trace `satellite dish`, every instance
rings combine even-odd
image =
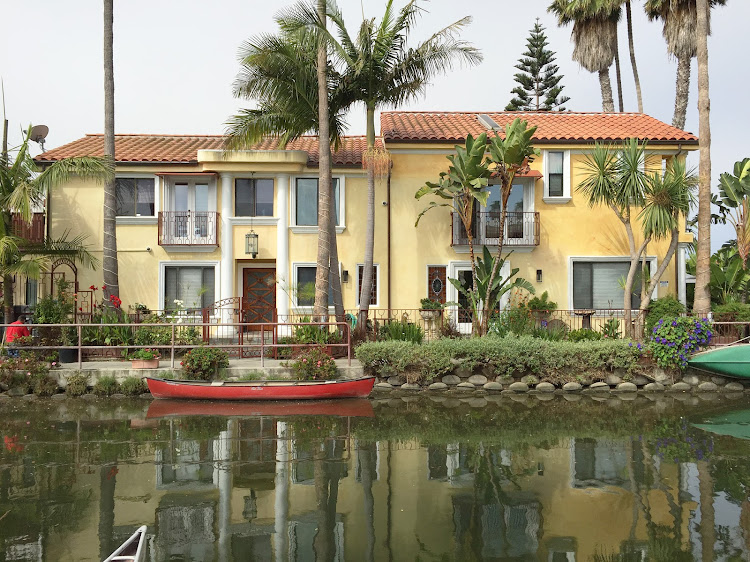
[[[44,141],[49,132],[49,128],[45,125],[37,125],[32,127],[29,137],[31,141],[38,143],[44,151]]]

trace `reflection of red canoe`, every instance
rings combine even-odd
[[[155,400],[150,404],[147,415],[148,419],[176,416],[258,416],[278,417],[300,415],[318,415],[352,417],[374,417],[374,410],[369,400],[360,398],[318,401],[249,401],[245,402],[170,400]]]
[[[372,390],[376,378],[368,377],[351,380],[320,381],[182,381],[146,377],[150,393],[157,398],[169,398],[215,400],[296,400],[315,399],[320,400],[336,398],[363,398],[368,396]]]

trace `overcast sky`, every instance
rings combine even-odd
[[[224,132],[224,123],[237,109],[250,103],[232,97],[231,86],[238,69],[237,52],[242,41],[261,32],[275,32],[274,13],[290,2],[247,0],[115,0],[114,27],[116,133],[218,134]],[[0,74],[4,83],[11,144],[19,142],[22,128],[31,123],[49,125],[48,149],[92,133],[103,132],[102,0],[44,0],[22,1],[1,0],[3,27],[0,46]],[[434,0],[423,4],[427,11],[415,27],[414,40],[422,39],[437,29],[469,14],[475,18],[463,35],[483,51],[485,61],[477,68],[457,70],[435,80],[426,97],[401,108],[414,110],[501,111],[510,99],[515,63],[525,48],[525,39],[537,16],[547,29],[551,49],[557,52],[570,111],[601,111],[601,99],[598,79],[571,61],[570,27],[558,29],[555,19],[545,11],[551,0],[477,0],[470,2]],[[713,37],[709,40],[710,66],[713,186],[722,171],[731,171],[734,162],[750,155],[745,128],[750,121],[750,106],[744,98],[748,88],[747,73],[738,70],[737,62],[747,50],[750,1],[731,0],[726,7],[713,10]],[[646,113],[671,124],[674,100],[675,62],[668,59],[659,22],[650,23],[643,14],[640,0],[633,0],[636,53]],[[363,17],[380,17],[384,3],[376,0],[338,0],[353,35]],[[624,21],[619,25],[625,111],[637,110]],[[698,134],[696,65],[694,61],[686,130]],[[349,134],[364,134],[364,110],[359,106],[349,116]],[[715,249],[732,234],[728,227],[714,229],[712,245]]]

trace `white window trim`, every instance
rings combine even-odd
[[[169,212],[174,210],[174,188],[177,183],[186,183],[193,186],[201,178],[206,178],[206,182],[208,186],[208,212],[217,212],[218,193],[216,176],[210,174],[206,174],[201,176],[164,176],[165,198],[164,211]]]
[[[543,183],[544,181],[543,201],[548,204],[565,204],[572,200],[571,187],[571,165],[570,150],[550,149],[542,151]],[[549,190],[548,167],[547,165],[549,152],[563,152],[563,196],[549,196]]]
[[[232,216],[228,218],[230,223],[238,225],[251,225],[276,225],[279,220],[279,216],[277,192],[277,184],[275,176],[255,176],[251,174],[234,174],[232,177],[232,203],[231,208]],[[273,216],[260,216],[236,215],[236,182],[238,179],[251,180],[271,180],[273,183]]]
[[[159,261],[159,284],[158,288],[159,300],[159,309],[162,310],[165,303],[165,271],[167,267],[214,267],[214,296],[218,295],[218,292],[221,285],[219,261],[199,261],[167,260],[165,261]]]
[[[573,264],[576,262],[630,262],[630,257],[626,256],[569,256],[568,263],[568,309],[573,311]],[[656,256],[642,256],[642,259],[648,262],[652,272],[656,272],[658,265],[658,261]],[[651,298],[656,300],[658,291],[658,285],[652,293]]]
[[[116,224],[121,225],[134,225],[157,224],[158,218],[158,214],[161,209],[161,178],[155,174],[139,173],[129,173],[123,172],[114,174],[116,179],[126,179],[130,178],[139,179],[154,179],[154,216],[116,216]]]
[[[380,279],[380,269],[379,264],[375,263],[373,264],[374,274],[374,278],[376,281],[376,304],[369,304],[369,308],[380,308],[380,292],[381,288]],[[359,270],[360,266],[364,268],[364,263],[357,263],[356,265],[355,286],[355,305],[358,309],[360,305],[360,298],[359,289],[360,285]]]
[[[289,227],[292,232],[296,234],[318,234],[318,225],[296,225],[296,181],[299,179],[319,179],[318,177],[308,174],[301,174],[303,175],[292,176],[290,182],[290,188]],[[338,179],[339,185],[339,212],[340,224],[336,227],[336,231],[339,235],[344,232],[346,228],[346,217],[345,212],[346,206],[345,202],[346,196],[346,176],[342,175],[333,175],[331,179]]]

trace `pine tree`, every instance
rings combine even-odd
[[[564,75],[558,75],[559,67],[552,63],[556,60],[554,51],[546,49],[548,43],[544,27],[540,25],[538,17],[527,40],[527,49],[515,67],[522,72],[515,74],[514,78],[519,85],[510,92],[516,95],[506,107],[505,111],[548,111],[556,109],[564,111],[563,105],[571,98],[561,95],[564,86],[559,85]]]

